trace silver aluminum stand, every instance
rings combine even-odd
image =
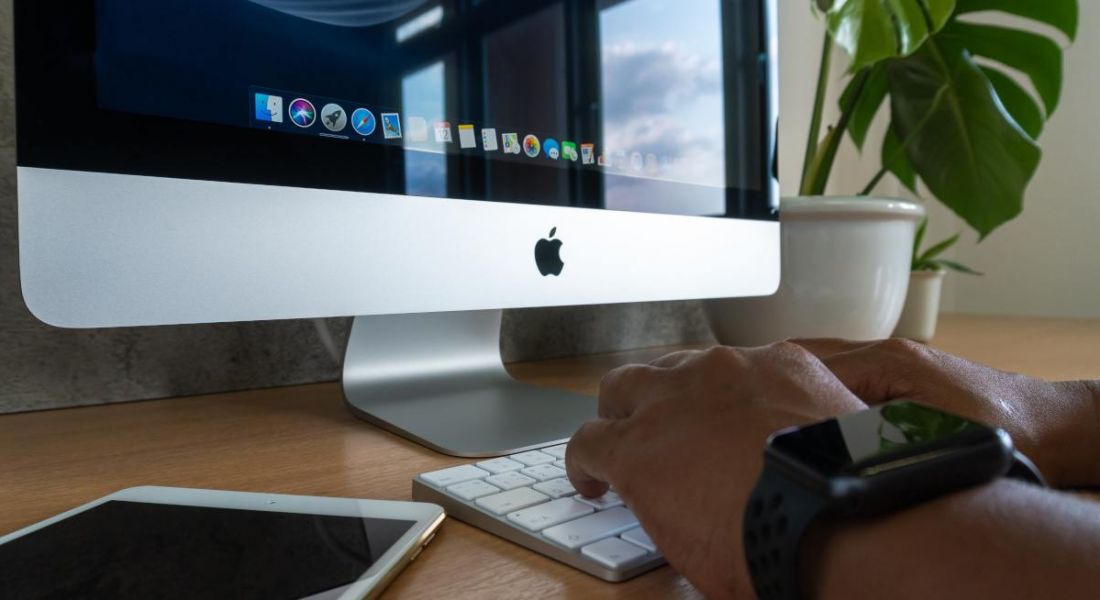
[[[355,318],[348,343],[343,372],[343,386],[346,404],[356,416],[444,454],[463,457],[497,456],[560,442],[571,436],[584,421],[596,416],[596,401],[593,397],[516,382],[504,369],[499,347],[501,310],[360,317]]]

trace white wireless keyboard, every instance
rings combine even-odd
[[[630,510],[612,490],[597,500],[580,497],[566,477],[564,461],[566,445],[555,446],[421,474],[413,479],[412,496],[415,500],[435,503],[444,507],[448,515],[605,580],[615,582],[626,580],[664,564],[664,559]]]

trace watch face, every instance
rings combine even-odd
[[[776,435],[770,445],[772,450],[809,468],[824,477],[849,476],[867,478],[901,469],[910,469],[929,462],[941,460],[961,449],[991,444],[1005,444],[1004,433],[979,423],[910,401],[897,401],[843,416],[832,420]]]

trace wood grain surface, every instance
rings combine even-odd
[[[402,500],[409,498],[412,475],[468,461],[442,456],[353,418],[344,408],[337,383],[0,416],[0,533],[6,533],[125,487],[155,485]],[[418,598],[506,598],[527,597],[626,598],[697,598],[697,593],[667,566],[623,584],[608,584],[454,520],[448,520],[436,540],[390,588],[387,597]],[[1100,322],[951,316],[944,319],[937,346],[992,365],[1049,378],[1096,377],[1100,372]],[[658,348],[617,354],[511,365],[516,377],[536,383],[595,395],[601,375],[617,365],[650,360],[676,348]]]

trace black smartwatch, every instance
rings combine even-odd
[[[743,547],[758,600],[799,600],[799,551],[803,535],[816,520],[879,516],[963,489],[977,486],[1007,475],[1045,486],[1033,464],[1015,450],[1007,432],[910,401],[897,401],[804,427],[783,430],[772,435],[766,444],[763,471],[748,501],[743,521]]]

